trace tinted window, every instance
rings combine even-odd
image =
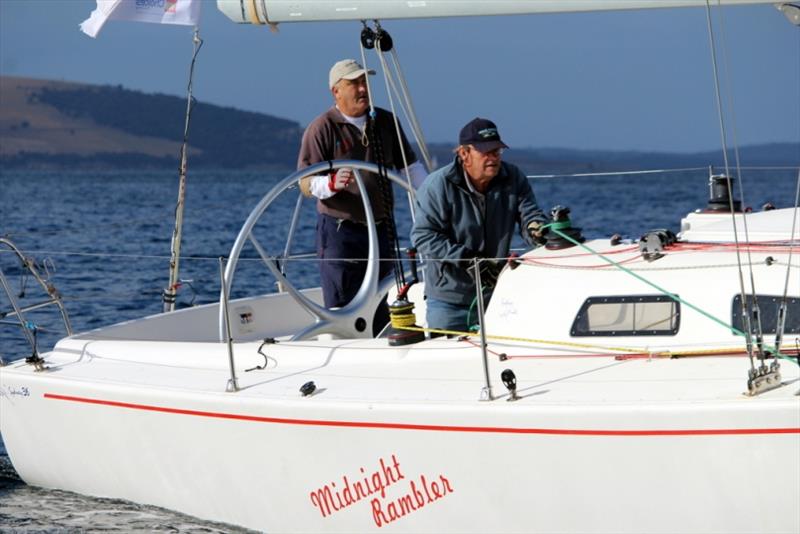
[[[635,336],[674,335],[678,332],[680,319],[680,303],[664,295],[635,295],[633,296],[600,296],[588,298],[583,304],[574,321],[571,330],[571,336]]]
[[[762,331],[765,334],[776,334],[778,312],[782,297],[771,295],[757,295],[757,300],[760,312]],[[786,302],[786,312],[784,333],[789,334],[800,334],[800,298],[792,297],[787,297]],[[742,326],[741,307],[741,295],[736,295],[733,299],[731,313],[732,318],[731,323],[736,329],[743,331],[746,329]],[[747,308],[752,318],[752,295],[747,295]]]

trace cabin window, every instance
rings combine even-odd
[[[776,334],[778,313],[781,302],[782,296],[756,294],[761,318],[760,322],[763,334]],[[800,298],[794,297],[786,297],[786,312],[784,334],[800,334]],[[741,314],[741,295],[737,294],[733,299],[731,311],[731,323],[733,327],[741,331],[745,331]],[[748,312],[751,313],[752,295],[747,295],[747,304]]]
[[[639,336],[674,335],[678,332],[680,320],[680,303],[664,295],[635,295],[631,296],[598,296],[587,298],[574,320],[571,330],[571,336]]]

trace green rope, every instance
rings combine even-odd
[[[467,330],[471,331],[474,326],[477,326],[472,324],[471,323],[471,318],[473,310],[477,302],[477,296],[473,298],[473,299],[468,310],[467,321]]]
[[[468,311],[467,322],[467,330],[471,332],[477,332],[480,330],[480,326],[477,322],[473,323],[471,319],[472,313],[477,303],[477,294],[473,299],[471,303]]]
[[[597,256],[608,263],[654,288],[670,298],[685,305],[724,327],[732,332],[736,335],[745,337],[745,333],[715,317],[709,313],[671,293],[641,276],[635,273],[631,270],[595,251],[589,247],[573,239],[550,224],[542,227],[549,228],[561,237]],[[777,357],[789,359],[770,345],[765,345],[766,349],[771,349]]]
[[[657,290],[672,299],[685,305],[724,327],[739,336],[745,336],[745,333],[728,324],[722,320],[715,317],[709,313],[690,303],[652,282],[637,274],[631,270],[597,252],[584,244],[577,241],[553,226],[552,224],[547,224],[542,228],[549,228],[561,237],[580,247],[626,273],[632,276]]]
[[[552,223],[542,227],[549,228],[555,232],[559,236],[580,247],[626,273],[649,285],[670,298],[685,305],[729,330],[736,335],[744,337],[745,333],[728,324],[722,320],[715,317],[709,313],[673,294],[618,263],[597,252],[586,245],[579,242],[555,228]],[[764,347],[772,351],[777,358],[794,360],[778,351],[772,346],[764,344]]]
[[[788,361],[790,361],[795,364],[799,366],[800,366],[800,362],[797,357],[793,357],[779,353],[778,352],[777,357],[777,358]]]
[[[560,231],[560,229],[572,227],[570,222],[553,222],[542,226],[542,229],[549,229],[561,237],[580,247],[626,273],[654,288],[671,299],[683,304],[722,326],[736,335],[744,337],[745,333],[737,329],[731,325],[703,310],[698,307],[637,274],[631,270],[612,260]],[[776,351],[774,347],[765,345],[766,348],[771,349],[777,358],[790,361],[800,366],[800,362],[795,358]],[[469,307],[467,319],[468,329],[473,330],[477,325],[471,325],[471,317],[473,309],[477,302],[477,295]]]
[[[553,222],[543,226],[542,228],[549,228],[555,230],[559,230],[567,228],[571,228],[571,221],[567,220],[568,221]]]

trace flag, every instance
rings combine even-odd
[[[86,20],[80,24],[80,29],[92,38],[96,37],[108,19],[124,20],[165,24],[192,25],[197,25],[199,21],[201,0],[97,0],[97,7]]]

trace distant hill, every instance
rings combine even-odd
[[[0,163],[4,168],[93,167],[177,167],[182,142],[186,103],[185,98],[127,90],[118,86],[101,86],[0,76]],[[194,167],[220,167],[231,168],[270,167],[289,169],[294,167],[303,130],[299,123],[266,115],[197,102],[192,113],[190,133],[190,165]]]
[[[552,148],[528,149],[521,151],[518,164],[532,172],[537,169],[543,171],[567,167],[590,170],[636,170],[645,169],[713,166],[718,169],[724,167],[724,162],[722,150],[687,153],[576,150]],[[772,143],[744,146],[739,148],[739,159],[742,166],[800,166],[800,143]],[[728,160],[729,166],[734,166],[736,162],[735,150],[729,148]],[[514,158],[518,155],[515,149]]]
[[[553,148],[520,148],[512,147],[503,158],[517,165],[529,174],[548,174],[621,171],[664,168],[669,169],[689,167],[702,167],[712,165],[718,170],[722,168],[724,164],[721,150],[692,153],[644,152],[632,151],[606,151]],[[742,166],[800,166],[800,143],[773,143],[746,146],[739,148],[739,158]],[[439,163],[448,162],[453,158],[452,146],[437,144],[430,147],[432,154]],[[734,151],[729,148],[729,165],[734,166],[736,161]]]
[[[0,167],[29,169],[48,168],[177,168],[186,104],[185,97],[143,93],[116,86],[104,86],[0,76]],[[294,168],[303,128],[296,122],[267,115],[197,102],[194,108],[189,139],[190,167],[241,168],[270,168],[287,172]],[[686,154],[651,152],[578,150],[558,148],[514,148],[507,157],[528,173],[567,173],[706,166],[723,164],[720,151]],[[800,165],[800,143],[775,143],[741,147],[740,158],[744,166]],[[452,145],[434,144],[429,148],[440,165],[452,160]],[[730,163],[736,161],[731,152]]]

